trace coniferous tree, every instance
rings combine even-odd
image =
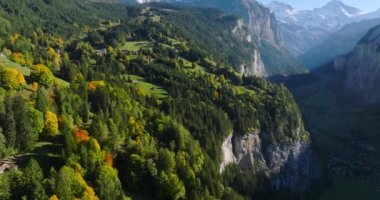
[[[123,199],[123,193],[120,181],[117,174],[117,171],[110,166],[104,165],[98,169],[96,173],[97,175],[95,183],[95,188],[98,193],[97,193],[102,200],[106,200]]]
[[[37,89],[36,100],[36,108],[40,111],[44,113],[48,110],[48,101],[46,91],[43,87],[39,87],[38,91]]]
[[[25,152],[32,149],[38,139],[38,134],[33,128],[31,122],[30,116],[28,112],[28,107],[24,101],[21,96],[16,96],[13,108],[15,111],[15,118],[17,122],[16,129],[17,133],[16,138],[16,146],[20,151]]]
[[[7,98],[7,100],[5,103],[4,123],[3,125],[4,127],[4,135],[7,141],[7,147],[10,148],[15,148],[16,144],[16,123],[14,115],[13,106],[13,99],[11,98]]]
[[[45,193],[44,184],[44,177],[43,172],[40,166],[36,160],[32,159],[33,160],[30,160],[27,166],[24,171],[22,178],[22,183],[24,190],[25,188],[24,194],[28,199],[43,200],[47,199],[47,197]]]

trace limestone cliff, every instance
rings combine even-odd
[[[260,132],[253,132],[242,136],[236,135],[227,137],[222,145],[223,159],[220,167],[220,171],[223,172],[228,164],[236,164],[243,170],[253,170],[256,172],[264,173],[268,177],[273,188],[276,189],[287,188],[293,190],[302,190],[308,188],[312,179],[316,176],[317,172],[316,168],[313,163],[313,157],[310,146],[310,141],[300,138],[295,141],[290,142],[286,142],[279,144],[263,145]],[[298,129],[298,134],[301,134],[300,129]]]
[[[306,72],[302,65],[285,49],[283,37],[281,32],[277,24],[274,14],[270,12],[270,10],[260,5],[254,0],[232,0],[232,2],[236,2],[231,7],[224,9],[229,12],[243,17],[244,21],[244,25],[239,21],[238,26],[246,26],[249,31],[248,36],[243,37],[239,36],[243,39],[250,38],[247,41],[251,42],[255,47],[252,57],[252,63],[243,63],[238,70],[245,75],[253,75],[261,77],[267,77],[277,75],[283,75],[285,76],[293,74],[297,74]]]
[[[271,45],[275,46],[279,48],[283,48],[284,44],[283,37],[281,32],[277,25],[276,19],[274,15],[267,9],[258,4],[255,0],[241,0],[241,4],[243,5],[246,10],[248,17],[247,25],[253,34],[256,35],[259,40],[264,40],[271,44]]]
[[[238,70],[240,73],[245,75],[248,76],[254,75],[258,77],[266,77],[267,75],[266,71],[265,66],[261,58],[261,56],[259,50],[255,49],[254,49],[252,57],[252,62],[245,64],[240,65],[239,69]]]

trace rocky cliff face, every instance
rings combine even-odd
[[[244,71],[246,75],[254,75],[262,77],[268,77],[276,75],[282,75],[286,76],[292,74],[296,74],[305,73],[307,70],[287,51],[285,47],[282,33],[279,27],[278,27],[275,15],[268,9],[260,5],[254,0],[239,0],[243,9],[238,12],[233,13],[235,14],[246,15],[245,23],[252,35],[252,43],[256,45],[257,47],[253,55],[253,60],[251,64],[245,65],[245,69]],[[271,59],[264,59],[269,57]]]
[[[293,142],[286,142],[281,144],[271,145],[263,145],[260,136],[261,132],[254,132],[241,136],[230,136],[226,138],[222,146],[223,160],[220,169],[222,173],[225,169],[226,165],[231,164],[235,164],[244,170],[252,170],[265,173],[270,180],[271,184],[274,189],[287,188],[293,190],[302,190],[308,188],[312,178],[316,176],[316,170],[313,164],[313,158],[310,146],[310,142],[307,140],[299,139]]]
[[[334,67],[338,70],[344,70],[345,76],[344,84],[347,92],[352,95],[356,96],[359,100],[369,104],[374,103],[380,102],[380,32],[380,26],[376,26],[378,27],[373,28],[362,38],[354,49],[351,53],[341,58],[336,59]]]
[[[241,3],[246,10],[248,17],[247,25],[253,34],[256,35],[259,40],[264,40],[269,43],[279,48],[283,48],[284,43],[281,31],[277,26],[276,18],[269,10],[261,6],[254,0],[241,0]]]
[[[282,75],[287,76],[287,75],[303,73],[307,71],[293,56],[288,53],[284,46],[284,43],[281,31],[277,26],[277,23],[274,15],[269,10],[260,5],[255,0],[232,0],[234,6],[224,9],[228,12],[242,16],[244,20],[240,20],[236,23],[236,27],[233,29],[233,33],[243,40],[250,42],[255,47],[251,58],[251,62],[247,63],[243,63],[236,69],[244,75],[254,75],[260,77],[268,77],[276,75]]]
[[[247,65],[241,65],[240,68],[240,73],[248,76],[253,75],[260,77],[266,77],[267,75],[266,69],[260,54],[259,50],[255,49],[253,54],[252,57],[252,62]]]

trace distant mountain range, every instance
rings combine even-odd
[[[376,18],[380,18],[380,10],[368,13],[362,11],[356,8],[349,6],[338,0],[332,0],[324,6],[320,8],[316,8],[312,10],[297,11],[292,8],[294,7],[278,1],[274,1],[266,5],[276,16],[280,27],[283,31],[285,44],[291,53],[297,56],[302,54],[314,47],[318,45],[332,34],[342,28],[344,25],[363,20]]]
[[[358,41],[366,34],[369,29],[379,24],[380,24],[380,17],[375,19],[363,20],[359,22],[351,23],[346,25],[339,30],[332,34],[321,43],[299,56],[299,60],[306,66],[311,69],[313,69],[332,61],[336,57],[346,54],[353,50]]]

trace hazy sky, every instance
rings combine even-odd
[[[300,10],[311,9],[316,7],[320,7],[324,5],[331,0],[278,0],[289,4],[293,6],[296,10]],[[364,11],[370,11],[377,10],[380,6],[380,0],[340,0],[343,2],[347,5],[349,5],[360,9]],[[260,0],[265,3],[270,2],[274,0],[272,0]]]

